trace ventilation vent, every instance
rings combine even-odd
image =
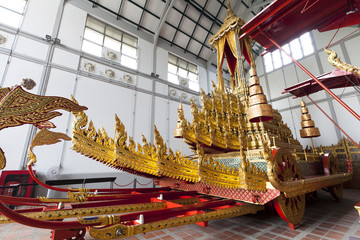
[[[186,100],[187,98],[187,94],[186,93],[182,93],[181,96],[182,99]]]
[[[0,33],[0,44],[4,44],[5,43],[7,39],[2,35]]]
[[[93,72],[91,73],[95,72],[95,65],[91,63],[87,62],[85,62],[84,65],[84,69],[89,72]]]
[[[130,75],[125,74],[123,78],[124,82],[125,82],[129,84],[133,84],[133,77]]]
[[[106,76],[110,78],[114,78],[115,76],[115,72],[114,71],[110,69],[106,69],[105,72]]]
[[[111,60],[116,60],[117,58],[117,54],[113,52],[109,51],[108,51],[106,55],[107,55],[107,57]]]
[[[169,90],[169,95],[175,97],[176,95],[176,90],[172,89]]]
[[[188,79],[184,78],[180,78],[180,85],[184,87],[188,87],[189,83],[188,84]]]

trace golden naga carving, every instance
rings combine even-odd
[[[338,57],[336,52],[326,48],[324,49],[327,54],[327,58],[329,63],[335,67],[346,71],[360,77],[360,68],[357,67],[349,64],[347,63],[343,63],[340,59],[340,57]]]
[[[73,125],[73,144],[72,149],[82,154],[99,161],[109,166],[133,173],[138,174],[147,174],[146,177],[167,177],[181,180],[189,182],[202,182],[216,186],[235,189],[240,188],[265,191],[266,182],[266,174],[255,166],[249,161],[244,160],[244,164],[240,168],[230,167],[221,162],[229,156],[219,156],[215,159],[208,155],[204,154],[203,150],[199,145],[197,148],[198,154],[196,158],[188,158],[184,156],[178,151],[174,152],[170,149],[168,149],[156,127],[154,127],[155,137],[155,144],[153,145],[147,142],[146,138],[143,135],[143,145],[137,144],[137,149],[134,141],[128,136],[124,125],[116,115],[115,134],[114,140],[110,138],[103,128],[97,132],[91,120],[88,125],[88,118],[84,112],[74,112],[75,118]],[[183,119],[182,110],[180,106],[179,113],[179,119]],[[246,160],[246,156],[242,150],[242,158]]]

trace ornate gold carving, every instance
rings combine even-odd
[[[317,151],[322,153],[327,152],[331,152],[337,159],[341,159],[344,161],[348,160],[352,161],[357,160],[355,156],[360,155],[360,149],[359,149],[349,140],[344,137],[344,138],[339,141],[336,145],[325,146],[321,146],[317,148]]]
[[[5,168],[6,164],[6,158],[2,149],[0,147],[0,170]]]
[[[166,202],[156,202],[152,203],[132,204],[105,207],[83,208],[78,209],[74,209],[56,210],[43,212],[27,213],[21,214],[31,218],[43,220],[58,220],[68,218],[72,218],[82,216],[93,216],[105,214],[111,214],[132,212],[141,211],[154,210],[166,208]],[[0,216],[0,224],[13,222],[11,220],[3,216]],[[78,219],[84,223],[89,223],[82,218]],[[187,204],[193,204],[192,202]],[[188,200],[187,198],[183,200]]]
[[[116,120],[115,135],[115,160],[109,164],[119,167],[128,168],[140,172],[150,174],[154,176],[159,176],[157,166],[156,151],[155,146],[147,142],[146,138],[143,135],[143,146],[138,145],[138,150],[135,149],[135,143],[130,136],[129,139],[129,145],[126,144],[127,137],[127,133],[123,124],[117,116],[115,116]]]
[[[250,84],[249,93],[249,107],[247,110],[247,116],[250,122],[264,122],[273,119],[273,115],[272,108],[267,102],[266,96],[264,94],[257,75],[255,67],[250,69],[250,73],[249,86]]]
[[[11,89],[9,88],[0,88],[0,103],[2,99],[9,93]]]
[[[28,156],[29,160],[28,165],[32,165],[32,164],[36,163],[36,157],[32,150],[35,146],[48,145],[54,144],[60,142],[62,138],[63,139],[68,141],[72,139],[66,135],[67,134],[57,132],[53,132],[46,129],[41,129],[34,137],[28,150]]]
[[[342,173],[326,176],[321,176],[313,178],[301,179],[301,173],[297,164],[292,154],[286,149],[279,148],[276,152],[275,156],[270,158],[267,165],[267,174],[270,182],[273,187],[282,192],[289,198],[301,195],[306,193],[315,191],[322,188],[337,185],[347,181],[351,179],[352,175],[351,173]]]
[[[246,205],[244,206],[237,206],[210,212],[189,216],[175,218],[171,218],[166,220],[145,224],[134,225],[128,226],[121,224],[115,224],[111,226],[107,227],[89,227],[89,233],[93,238],[100,239],[112,239],[122,237],[127,237],[142,233],[173,227],[196,223],[198,222],[209,221],[216,219],[222,219],[249,214],[253,214],[265,208],[263,206],[255,205]]]
[[[228,0],[227,6],[228,10],[227,8],[226,19],[225,17],[224,22],[221,27],[216,34],[211,37],[209,41],[211,45],[215,45],[213,44],[218,40],[225,34],[231,30],[236,29],[234,30],[239,31],[242,25],[246,24],[245,23],[241,18],[235,15],[231,8],[230,2]]]
[[[9,127],[19,126],[25,124],[32,124],[39,128],[44,128],[55,127],[49,120],[57,116],[62,114],[52,110],[61,109],[68,111],[80,111],[88,108],[79,105],[65,98],[34,95],[25,91],[19,86],[18,86],[1,99],[0,110],[1,114],[0,119],[0,130]]]
[[[113,162],[115,158],[114,147],[114,140],[108,137],[107,133],[104,129],[100,130],[97,133],[92,121],[90,121],[86,130],[86,126],[88,121],[88,116],[82,111],[77,112],[73,112],[75,119],[73,123],[73,133],[72,140],[73,144],[72,149],[77,152],[106,164]],[[74,98],[72,100],[76,102]]]
[[[282,213],[289,223],[296,225],[300,224],[301,221],[304,215],[305,209],[305,194],[300,195],[288,198],[282,193],[281,193],[279,197],[276,199],[281,209]]]
[[[302,129],[300,129],[300,136],[303,138],[309,138],[316,137],[320,136],[319,128],[315,127],[315,124],[313,120],[311,120],[311,116],[308,111],[308,110],[304,101],[302,99],[301,104],[301,114],[302,112],[301,121],[302,119],[301,124]]]
[[[354,207],[358,212],[360,217],[360,202],[358,202]],[[360,224],[360,221],[359,222]]]
[[[329,63],[335,67],[346,71],[360,77],[360,70],[358,67],[345,63],[342,62],[338,56],[337,58],[337,53],[334,51],[324,48],[326,49],[324,49],[328,56],[327,57]]]

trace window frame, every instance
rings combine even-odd
[[[104,57],[103,55],[106,50],[112,51],[118,55],[116,61],[120,63],[123,66],[136,70],[138,69],[138,59],[139,39],[136,37],[116,28],[115,27],[100,20],[88,14],[84,29],[83,39],[81,49],[82,52],[88,53],[94,55],[98,57]],[[91,53],[91,51],[87,51],[84,47],[84,42],[88,42],[95,45],[101,47],[101,52],[98,54]],[[93,39],[86,37],[87,30],[92,31],[96,34],[100,34],[102,38],[100,45],[100,41],[96,41]],[[106,38],[112,41],[118,42],[119,46],[119,49],[115,49],[108,46],[106,42]],[[91,26],[89,26],[88,21],[94,21],[98,24],[103,26],[102,32],[95,28]],[[132,45],[124,40],[124,36],[128,36],[134,39],[136,43]],[[135,54],[131,55],[129,53],[130,49],[126,53],[123,49],[124,44],[128,49],[132,48]],[[124,59],[131,60],[135,61],[131,64],[125,64],[129,61],[122,60]],[[119,34],[120,38],[113,37]],[[114,33],[111,35],[109,34]]]
[[[181,85],[180,80],[182,78],[186,79],[188,81],[188,85],[187,88],[192,90],[198,92],[200,91],[199,76],[199,72],[198,65],[197,65],[179,57],[169,52],[168,54],[168,81],[172,83],[177,85]],[[176,71],[170,71],[170,69],[169,65],[176,67]],[[187,72],[185,77],[182,73],[181,75],[179,70]],[[196,80],[193,80],[193,77],[190,76],[191,74],[196,75]],[[170,79],[175,79],[176,76],[177,80],[172,80]],[[171,61],[171,60],[175,60],[176,61]],[[196,69],[195,71],[192,69]]]
[[[6,11],[4,12],[15,14],[19,16],[19,19],[17,19],[17,24],[10,24],[8,23],[13,21],[0,21],[0,23],[10,26],[17,29],[20,27],[23,17],[24,16],[26,7],[28,2],[27,0],[23,0],[24,4],[21,12],[18,12],[17,9],[10,8],[6,6],[1,4],[1,1],[0,4],[0,11]]]
[[[282,46],[283,48],[287,48],[288,52],[291,56],[297,60],[303,59],[304,58],[314,53],[315,53],[315,49],[314,42],[313,38],[310,32],[307,32],[296,38],[287,43]],[[266,74],[267,73],[269,73],[273,71],[281,68],[293,62],[290,60],[289,62],[289,57],[279,49],[274,50],[263,55],[263,62]],[[304,50],[305,45],[305,41],[307,45],[308,44],[311,43],[311,49]],[[295,54],[294,50],[298,51],[300,51],[296,54],[301,53],[301,56],[297,56],[293,55]],[[296,43],[295,44],[296,40],[299,43],[296,49],[293,49]],[[277,64],[275,67],[275,61],[278,61],[282,64]],[[279,55],[275,60],[274,57],[275,54]],[[310,40],[310,42],[307,42],[304,39]],[[278,51],[280,51],[280,54],[277,54]],[[308,35],[308,37],[305,36]]]

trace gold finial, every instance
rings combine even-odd
[[[227,13],[226,14],[227,18],[231,16],[234,16],[234,14],[231,7],[230,0],[227,0]]]
[[[231,10],[231,7],[230,0],[227,0],[227,9],[230,10]]]
[[[305,107],[306,105],[304,101],[303,100],[302,98],[300,105],[301,107]]]

